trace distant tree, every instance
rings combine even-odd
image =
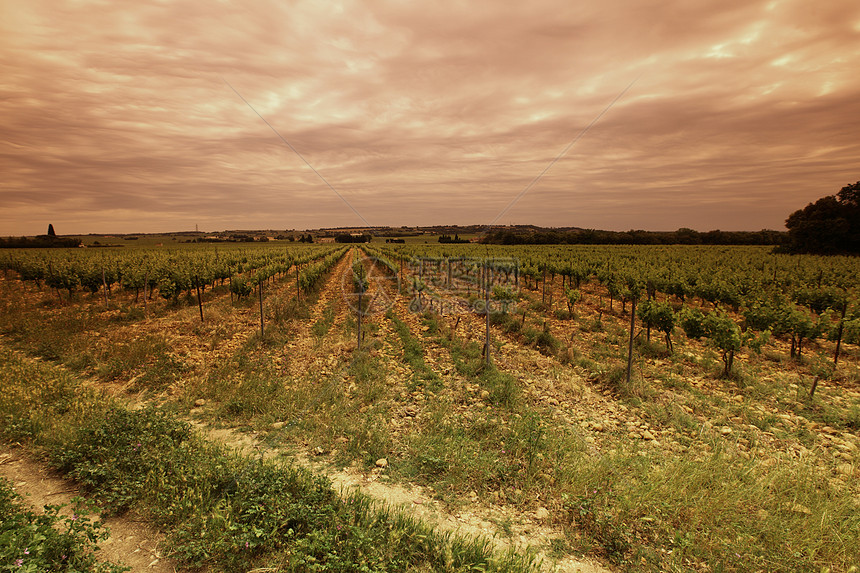
[[[80,247],[82,240],[75,238],[68,238],[50,237],[46,235],[40,235],[33,238],[22,237],[18,238],[10,237],[7,239],[0,237],[0,248],[71,248]]]
[[[47,233],[48,236],[55,237],[56,235],[55,231],[52,224],[49,224],[48,228]]]
[[[833,254],[860,254],[860,181],[842,188],[836,196],[831,195],[822,198],[791,214],[786,221],[789,237],[789,241],[785,251],[796,253]]]
[[[782,245],[787,239],[787,233],[773,230],[749,231],[727,231],[715,230],[702,233],[688,228],[681,228],[676,231],[669,232],[634,230],[621,232],[590,229],[564,231],[536,230],[513,231],[502,229],[488,232],[480,239],[480,243],[509,245],[522,244],[649,244],[658,245],[681,244],[746,245]],[[452,240],[449,235],[442,235],[439,242],[456,242],[456,236]]]
[[[359,235],[354,235],[347,233],[343,233],[335,235],[335,242],[340,243],[360,243],[371,242],[373,237],[370,233],[366,233]]]
[[[701,240],[700,233],[692,229],[688,228],[680,228],[675,232],[675,236],[678,243],[683,244],[700,244]]]

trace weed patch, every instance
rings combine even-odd
[[[73,516],[60,516],[61,505],[46,505],[43,513],[37,513],[27,508],[5,479],[0,478],[0,547],[0,563],[5,563],[4,570],[20,573],[39,573],[45,571],[61,573],[73,573],[85,571],[93,573],[122,573],[131,569],[108,562],[99,562],[96,558],[97,542],[107,540],[110,532],[99,522],[90,520],[88,509],[81,498],[74,498],[75,510]]]
[[[328,333],[334,321],[334,309],[332,304],[330,301],[324,310],[322,315],[311,327],[311,332],[315,338],[317,344],[321,344],[322,341]]]
[[[111,512],[120,513],[132,507],[168,532],[173,557],[189,567],[206,567],[231,573],[277,564],[282,571],[391,572],[427,570],[449,572],[471,570],[524,572],[536,569],[531,557],[494,553],[486,541],[472,541],[436,532],[419,521],[376,504],[358,492],[342,499],[332,488],[329,481],[300,468],[242,456],[205,442],[185,423],[173,419],[167,412],[149,408],[132,412],[116,406],[106,406],[98,416],[64,416],[82,423],[71,433],[46,435],[37,428],[29,440],[46,448],[55,465],[80,482]],[[23,395],[18,381],[17,400],[8,401],[5,394],[0,403],[7,418],[28,418],[37,399],[51,398],[47,393]],[[53,372],[36,368],[42,382],[50,383]],[[50,408],[50,402],[38,402],[40,408]],[[21,369],[33,368],[20,362]],[[92,410],[80,404],[78,410]]]
[[[436,372],[427,366],[424,360],[424,350],[419,340],[412,336],[406,324],[389,311],[386,316],[391,322],[401,342],[403,349],[403,360],[411,367],[413,374],[413,385],[410,390],[422,386],[431,391],[438,390],[441,384],[441,379]]]

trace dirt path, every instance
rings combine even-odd
[[[432,494],[421,487],[404,485],[385,482],[384,469],[378,468],[368,472],[356,466],[344,469],[336,469],[325,462],[300,454],[292,458],[295,463],[330,479],[334,487],[345,497],[351,490],[357,490],[387,505],[415,515],[430,525],[441,530],[472,537],[483,537],[491,541],[498,550],[514,549],[518,552],[534,550],[542,561],[542,570],[548,573],[611,573],[608,569],[591,560],[579,559],[570,556],[557,560],[553,559],[540,550],[547,540],[562,535],[559,531],[544,525],[531,514],[514,514],[507,508],[482,506],[477,504],[464,505],[460,510],[452,513],[441,503],[432,498]],[[197,423],[196,427],[210,439],[249,455],[258,455],[261,450],[265,458],[279,455],[277,450],[268,450],[247,435],[226,429],[213,429]],[[505,534],[499,523],[512,523],[511,534]]]
[[[100,543],[100,559],[132,567],[132,573],[173,573],[180,571],[172,561],[164,557],[165,549],[162,535],[143,521],[129,515],[122,517],[104,519],[103,523],[109,527],[111,536],[105,541]],[[12,484],[15,491],[24,497],[24,501],[37,510],[41,510],[46,505],[68,504],[73,497],[81,495],[76,485],[45,469],[44,465],[28,458],[22,450],[0,446],[0,475],[8,480]],[[70,513],[71,507],[63,509],[65,514]]]
[[[324,280],[316,301],[310,311],[310,319],[298,322],[295,332],[284,349],[287,364],[286,371],[291,377],[302,377],[313,371],[324,376],[330,374],[336,365],[338,357],[342,357],[347,351],[348,343],[331,334],[341,329],[346,319],[348,308],[343,296],[343,278],[349,271],[352,260],[352,250],[348,250]],[[329,308],[333,315],[327,328],[326,341],[321,340],[313,333],[314,325],[326,319],[325,314]]]
[[[344,471],[327,468],[320,464],[314,464],[305,459],[296,459],[300,463],[305,464],[316,472],[326,474],[336,487],[345,492],[356,489],[391,506],[408,512],[439,529],[471,537],[484,537],[491,540],[498,550],[503,551],[513,547],[519,553],[538,548],[549,539],[559,536],[559,532],[543,525],[536,519],[525,515],[513,516],[516,522],[511,528],[511,535],[504,534],[499,524],[511,520],[511,513],[508,509],[468,506],[455,513],[451,513],[420,486],[410,488],[380,481],[380,472],[365,473],[355,468]],[[568,557],[555,561],[538,550],[538,554],[544,561],[543,571],[562,573],[610,573],[595,562]]]

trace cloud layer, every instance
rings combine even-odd
[[[51,221],[60,233],[169,231],[183,229],[306,228],[325,226],[490,223],[548,167],[552,166],[497,222],[614,229],[780,229],[789,212],[860,178],[860,5],[850,0],[815,5],[799,0],[660,1],[618,0],[584,3],[547,0],[514,3],[483,0],[419,3],[379,0],[324,2],[145,0],[32,0],[0,6],[0,235],[41,233]],[[318,176],[265,122],[323,177]]]

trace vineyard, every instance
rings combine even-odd
[[[774,255],[765,247],[675,246],[507,246],[467,244],[371,244],[354,245],[203,245],[163,248],[0,251],[0,369],[2,433],[81,482],[109,512],[135,511],[165,531],[178,565],[228,571],[529,571],[546,570],[729,571],[857,571],[860,564],[860,264],[857,258]],[[413,508],[434,508],[462,524],[463,540],[394,514],[376,514],[357,497],[341,500],[313,479],[289,473],[290,486],[263,459],[302,463],[318,473],[406,489]],[[222,460],[204,438],[215,429],[230,429],[252,442],[253,453],[239,461]],[[288,513],[298,499],[324,500],[332,514],[304,508],[300,519]],[[290,503],[270,500],[261,483],[296,492]],[[205,472],[189,473],[163,465],[164,458],[205,465]],[[152,442],[151,467],[134,457]],[[201,453],[190,445],[199,427]]]

